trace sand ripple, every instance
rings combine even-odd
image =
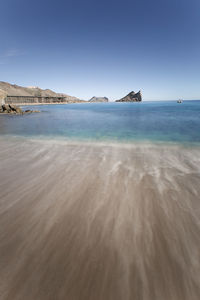
[[[1,139],[0,156],[0,300],[83,300],[200,300],[200,150],[175,146],[138,145],[132,146],[58,143],[51,141],[47,142]]]

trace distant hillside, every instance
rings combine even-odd
[[[96,96],[92,97],[89,101],[88,99],[88,102],[107,102],[110,100],[106,97],[94,97]]]
[[[136,93],[133,91],[129,93],[129,94],[124,97],[120,99],[115,101],[116,102],[138,102],[142,101],[142,95],[140,90],[138,93]]]
[[[38,87],[24,87],[9,83],[0,81],[0,90],[1,90],[7,93],[8,96],[26,96],[45,97],[65,97],[66,99],[66,101],[78,101],[79,99],[73,96],[68,95],[59,93],[57,93],[49,89],[46,89],[44,90]]]

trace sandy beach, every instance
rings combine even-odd
[[[200,149],[173,145],[137,144],[133,145],[113,144],[108,145],[104,144],[30,140],[10,138],[0,138],[0,300],[7,300],[151,300],[200,300]]]

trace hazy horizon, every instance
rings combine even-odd
[[[140,1],[93,1],[89,0],[83,1],[41,1],[28,2],[24,0],[3,0],[1,4],[2,14],[0,21],[1,29],[0,70],[0,80],[23,86],[38,86],[44,89],[49,89],[87,100],[94,96],[106,96],[112,101],[120,98],[132,91],[142,90],[143,100],[175,100],[181,98],[191,100],[200,100],[199,84],[200,80],[200,61],[199,57],[200,49],[200,20],[199,15],[200,3],[196,0],[190,0],[162,1],[154,0],[150,2],[146,0]]]

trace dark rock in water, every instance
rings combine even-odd
[[[21,110],[22,109],[14,105],[7,104],[3,104],[1,107],[0,112],[7,113],[12,113],[10,114],[19,113],[19,114],[22,113],[24,112]]]
[[[9,114],[21,114],[28,113],[37,112],[41,112],[39,111],[26,110],[24,111],[19,107],[18,107],[15,105],[8,104],[4,104],[0,106],[0,113]]]
[[[3,112],[5,112],[9,113],[11,110],[10,106],[7,104],[3,104],[2,106]]]
[[[22,114],[23,112],[21,108],[17,107],[16,109],[16,113]]]
[[[96,96],[92,97],[89,101],[88,99],[88,102],[107,102],[110,100],[106,97],[97,97]]]
[[[17,106],[15,105],[9,105],[9,109],[10,107],[11,111],[15,111],[16,113]]]
[[[8,113],[12,114],[16,114],[17,112],[13,110],[12,110]]]
[[[133,91],[131,92],[127,95],[124,97],[120,99],[115,101],[116,102],[141,102],[142,100],[142,95],[140,90],[138,93],[136,93]]]
[[[19,113],[20,114],[24,112],[20,109],[22,108],[20,108],[15,105],[13,105],[9,104],[9,107],[10,111],[7,110],[8,113],[15,114]]]

